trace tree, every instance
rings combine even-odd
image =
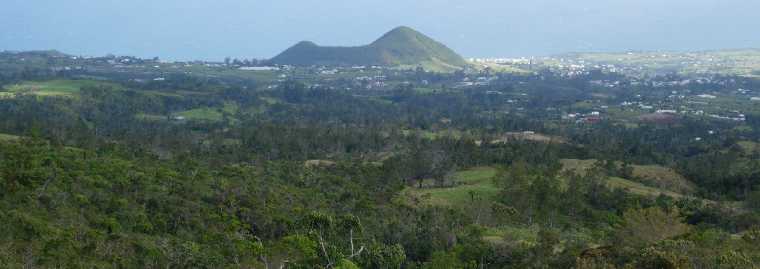
[[[317,238],[317,242],[321,251],[322,257],[324,259],[327,261],[327,267],[334,265],[334,257],[332,257],[331,253],[328,253],[328,246],[327,237],[326,237],[333,227],[335,223],[334,218],[330,215],[319,212],[313,212],[307,215],[302,221],[302,225],[309,233],[313,234]]]
[[[549,222],[549,226],[552,227],[554,223],[554,218],[561,201],[558,199],[561,197],[560,182],[556,177],[550,176],[543,176],[535,179],[530,186],[529,191],[532,196],[532,204],[536,209],[536,213],[541,219]]]
[[[525,209],[531,207],[529,194],[529,190],[531,183],[531,177],[527,163],[523,161],[517,161],[505,169],[500,171],[498,175],[494,179],[496,185],[502,188],[502,192],[501,196],[503,201],[506,205],[510,205],[516,208]]]
[[[330,268],[345,260],[350,261],[354,260],[366,250],[365,244],[357,244],[354,232],[362,229],[361,224],[358,218],[352,215],[344,215],[337,218],[329,214],[318,212],[312,212],[303,218],[301,222],[302,228],[316,239],[321,257],[326,263],[325,267]],[[344,244],[341,241],[347,236],[348,249],[348,253],[343,252],[340,247]]]
[[[337,269],[360,269],[358,266],[349,260],[347,259],[342,259],[332,268]]]
[[[747,207],[751,209],[756,211],[760,211],[760,186],[756,186],[754,191],[750,192],[747,197],[745,202],[746,202]]]
[[[558,203],[561,196],[561,191],[558,178],[552,173],[542,173],[543,169],[531,167],[522,161],[514,162],[506,171],[501,171],[494,180],[497,185],[502,187],[501,197],[504,204],[520,210],[524,217],[526,217],[529,223],[533,223],[535,217],[539,217],[543,220],[548,221],[552,224],[558,208]]]
[[[262,243],[261,246],[255,249],[260,261],[264,263],[267,269],[274,268],[274,264],[278,266],[275,268],[287,268],[288,265],[307,265],[315,263],[318,259],[318,250],[319,248],[318,243],[307,236],[303,235],[291,235],[283,238],[273,244],[270,248],[265,248]]]
[[[643,209],[633,209],[626,211],[623,215],[623,220],[621,224],[615,232],[614,237],[615,243],[620,246],[638,249],[665,239],[684,234],[690,230],[690,226],[682,222],[681,217],[678,210],[674,208],[666,211],[658,207],[651,207]]]
[[[422,269],[460,269],[464,268],[464,264],[458,259],[456,253],[450,252],[437,251],[431,256],[429,261],[425,263],[422,267]]]
[[[373,269],[400,269],[405,261],[406,257],[404,249],[401,245],[387,245],[374,242],[369,245],[363,255],[360,256],[357,262],[362,268]]]
[[[627,162],[623,162],[619,170],[619,176],[625,179],[633,179],[634,173],[634,169],[629,162],[625,161]]]
[[[755,264],[751,258],[747,254],[736,251],[730,250],[721,256],[717,260],[716,268],[736,269],[747,268],[756,268],[757,264]]]
[[[497,202],[493,202],[491,205],[491,213],[494,218],[497,222],[503,223],[509,220],[510,218],[518,213],[518,211],[513,207],[502,204],[504,203]]]
[[[539,231],[538,236],[538,241],[536,246],[531,249],[531,258],[530,264],[532,268],[549,268],[551,261],[551,257],[555,257],[554,253],[556,249],[556,246],[560,244],[560,235],[558,231],[552,229],[544,228]]]
[[[659,249],[656,247],[648,247],[642,251],[636,262],[636,268],[649,269],[670,269],[693,268],[694,266],[690,264],[686,256],[681,253],[676,253],[675,251],[668,249]],[[681,241],[670,241],[671,244],[681,244],[681,250],[690,247],[689,242]]]
[[[561,176],[567,180],[568,191],[563,192],[562,196],[563,206],[562,208],[566,214],[572,217],[576,217],[581,212],[588,208],[587,194],[589,193],[590,187],[590,182],[580,175],[572,171],[567,171]]]
[[[428,160],[430,160],[430,166],[428,174],[433,178],[436,183],[437,187],[444,187],[446,179],[455,168],[451,159],[449,155],[446,151],[442,150],[433,150],[425,153],[429,155]]]

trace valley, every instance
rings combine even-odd
[[[222,61],[168,61],[127,56],[80,57],[55,51],[0,52],[0,231],[0,264],[11,268],[129,268],[745,268],[760,261],[757,236],[760,213],[760,87],[752,50],[671,54],[667,58],[658,53],[572,54],[538,61],[466,60],[412,28],[400,27],[364,47],[324,47],[302,42],[271,60],[229,59]]]

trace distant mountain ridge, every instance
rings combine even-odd
[[[402,26],[394,29],[381,37],[369,45],[352,47],[337,47],[321,46],[309,41],[301,41],[270,60],[272,64],[307,66],[317,65],[334,66],[369,65],[386,66],[405,66],[409,67],[420,66],[431,69],[457,69],[465,67],[467,63],[465,59],[444,45],[411,28]]]

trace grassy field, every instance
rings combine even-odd
[[[651,182],[660,188],[680,193],[689,194],[694,193],[697,187],[693,182],[689,181],[672,169],[656,165],[634,165],[633,175],[644,180]]]
[[[663,194],[676,198],[681,198],[686,194],[690,194],[694,192],[696,188],[693,183],[687,180],[682,176],[669,168],[655,165],[632,165],[633,169],[633,176],[651,184],[649,184],[657,187],[648,186],[641,183],[621,178],[614,177],[610,178],[609,183],[610,187],[617,188],[623,188],[633,193],[644,195],[649,195],[656,196]],[[563,159],[562,163],[565,170],[574,170],[578,173],[582,174],[587,170],[592,167],[596,160],[591,160]]]
[[[427,188],[407,187],[401,194],[402,199],[412,204],[444,206],[457,206],[465,204],[469,202],[471,198],[470,193],[477,193],[479,197],[487,199],[492,199],[499,193],[500,189],[493,184],[493,178],[497,172],[496,168],[488,167],[478,167],[458,172],[454,175],[454,179],[460,184],[458,186],[445,188]]]
[[[14,141],[20,139],[21,137],[13,135],[6,134],[0,133],[0,141]]]
[[[503,226],[496,228],[488,228],[483,236],[484,240],[493,244],[526,244],[531,245],[538,241],[538,234],[540,227],[536,225],[532,226]]]
[[[493,180],[497,173],[497,169],[492,167],[477,167],[457,172],[453,178],[460,184],[454,187],[438,188],[427,188],[407,187],[399,196],[402,202],[414,206],[432,206],[465,207],[471,203],[471,193],[477,194],[478,197],[487,201],[494,200],[500,191],[500,188],[494,185]],[[493,244],[533,244],[537,241],[538,226],[523,226],[503,225],[498,227],[486,227],[483,237],[484,240]]]
[[[489,200],[496,196],[500,190],[493,182],[493,177],[497,174],[497,169],[492,167],[478,167],[455,173],[453,178],[457,185],[452,187],[436,188],[431,187],[427,188],[408,187],[401,193],[401,197],[408,203],[415,205],[455,206],[469,203],[473,192],[479,197]],[[613,188],[621,188],[635,194],[650,196],[658,196],[662,194],[675,198],[682,198],[694,191],[694,185],[671,169],[665,167],[653,165],[634,165],[634,176],[648,181],[655,182],[658,186],[649,186],[642,183],[617,177],[611,177],[608,182],[609,186]],[[595,160],[564,159],[562,162],[565,169],[570,170],[574,169],[581,174],[593,165]],[[432,187],[432,180],[424,184]]]
[[[122,87],[117,84],[108,82],[89,80],[52,80],[48,81],[27,81],[17,84],[5,87],[4,90],[10,93],[16,93],[29,94],[41,96],[74,96],[79,92],[82,87],[107,86],[112,87],[115,89],[121,89]]]
[[[746,152],[744,153],[750,154],[756,150],[760,150],[760,143],[755,142],[751,141],[740,141],[736,143]]]
[[[491,201],[495,200],[501,189],[494,184],[493,179],[498,171],[493,167],[477,167],[457,172],[453,178],[458,184],[453,187],[435,188],[431,187],[425,188],[419,188],[411,185],[401,192],[398,198],[400,202],[413,206],[433,206],[460,207],[464,208],[471,203],[471,194],[477,194],[477,197],[486,201]],[[490,243],[499,245],[508,244],[525,244],[530,245],[536,243],[539,228],[535,226],[505,225],[501,225],[494,227],[486,227],[483,239]],[[675,198],[684,198],[686,194],[649,186],[636,182],[616,177],[611,177],[608,182],[609,186],[613,188],[620,188],[635,194],[654,197],[662,194]],[[679,175],[666,167],[647,165],[649,166],[633,166],[635,175],[674,181],[686,180]],[[593,165],[596,160],[584,160],[566,159],[561,161],[566,169],[576,169],[581,173]],[[582,232],[572,232],[567,236],[589,236]],[[423,185],[432,186],[432,180]]]
[[[193,109],[179,112],[174,114],[174,116],[179,116],[183,117],[187,120],[202,121],[208,121],[215,122],[222,121],[224,117],[224,113],[231,114],[235,114],[239,108],[237,104],[231,103],[227,103],[222,107],[206,107]]]
[[[670,197],[679,199],[685,196],[682,194],[654,187],[650,187],[640,183],[616,177],[611,177],[608,181],[608,186],[614,189],[623,189],[631,193],[640,195],[649,196],[659,196],[663,194]]]
[[[188,110],[176,113],[175,117],[176,116],[181,116],[187,120],[202,121],[212,121],[214,122],[223,120],[223,115],[221,109],[217,108],[207,107],[203,107],[205,108],[200,108]]]
[[[647,113],[641,110],[621,107],[610,107],[605,111],[608,116],[615,119],[635,122],[639,121],[639,117]]]
[[[190,67],[185,67],[181,70],[192,74],[210,77],[228,77],[235,78],[250,79],[264,83],[273,82],[277,80],[279,71],[250,71],[246,70],[222,68],[212,67],[208,67],[200,65],[194,65]]]
[[[436,131],[424,130],[416,130],[406,129],[401,131],[403,135],[409,136],[413,134],[423,138],[433,140],[446,137],[449,137],[458,139],[463,137],[466,133],[458,130],[452,129],[440,130]]]
[[[527,141],[547,143],[566,143],[565,139],[561,137],[553,136],[537,133],[511,132],[506,132],[501,138],[494,140],[490,141],[491,144],[507,143],[511,141]]]
[[[469,203],[472,192],[482,199],[491,200],[500,192],[500,188],[494,185],[493,179],[497,173],[497,169],[492,167],[478,167],[458,172],[453,176],[454,186],[450,187],[434,188],[432,180],[427,180],[423,185],[428,187],[420,188],[413,186],[408,187],[401,193],[400,198],[406,203],[412,205],[459,206]],[[695,190],[694,184],[690,182],[670,168],[654,165],[633,165],[634,170],[633,175],[648,184],[616,177],[610,177],[608,183],[611,188],[621,188],[635,194],[650,196],[658,196],[662,194],[675,198],[682,198],[692,194]],[[574,170],[582,174],[594,164],[595,160],[564,159],[561,161],[565,170]]]
[[[263,101],[267,104],[269,105],[273,105],[277,104],[282,103],[282,101],[276,98],[270,97],[259,97],[259,99]]]
[[[139,113],[135,115],[136,118],[143,121],[150,121],[155,122],[166,121],[167,119],[167,117],[162,115],[148,114],[143,113]]]
[[[469,64],[473,67],[478,70],[484,70],[488,68],[496,72],[510,73],[517,74],[529,74],[533,72],[511,65],[491,63],[484,63],[474,62],[470,61]]]

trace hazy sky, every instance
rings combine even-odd
[[[269,58],[300,40],[310,40],[323,45],[360,45],[369,43],[395,26],[404,25],[412,27],[446,44],[466,57],[547,55],[573,51],[682,50],[760,47],[760,0],[422,0],[124,0],[2,0],[0,4],[0,50],[55,49],[72,54],[89,55],[115,54],[148,57],[158,56],[165,59],[203,59],[220,60],[226,56]]]

